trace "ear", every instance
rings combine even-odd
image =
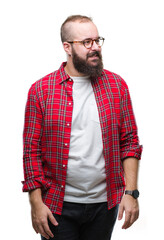
[[[63,42],[63,47],[66,53],[70,56],[72,55],[72,49],[71,44],[67,42]]]

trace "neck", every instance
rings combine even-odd
[[[74,67],[72,62],[68,61],[67,62],[67,63],[65,67],[65,70],[68,75],[74,77],[84,77],[85,75],[77,71]]]

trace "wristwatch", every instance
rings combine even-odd
[[[131,195],[133,198],[137,199],[139,196],[139,191],[137,189],[132,191],[127,190],[126,189],[125,194]]]

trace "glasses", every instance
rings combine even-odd
[[[103,44],[105,39],[106,38],[100,37],[96,39],[86,39],[82,41],[69,41],[67,42],[72,44],[75,43],[79,43],[83,44],[85,48],[89,49],[93,46],[93,42],[95,42],[100,48]]]

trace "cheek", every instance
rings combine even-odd
[[[81,53],[81,58],[85,60],[87,60],[88,56],[88,51],[84,51],[82,52]]]
[[[87,56],[89,52],[89,50],[88,50],[84,47],[83,46],[79,46],[76,51],[76,52],[80,58],[85,59],[83,60],[87,60]]]

